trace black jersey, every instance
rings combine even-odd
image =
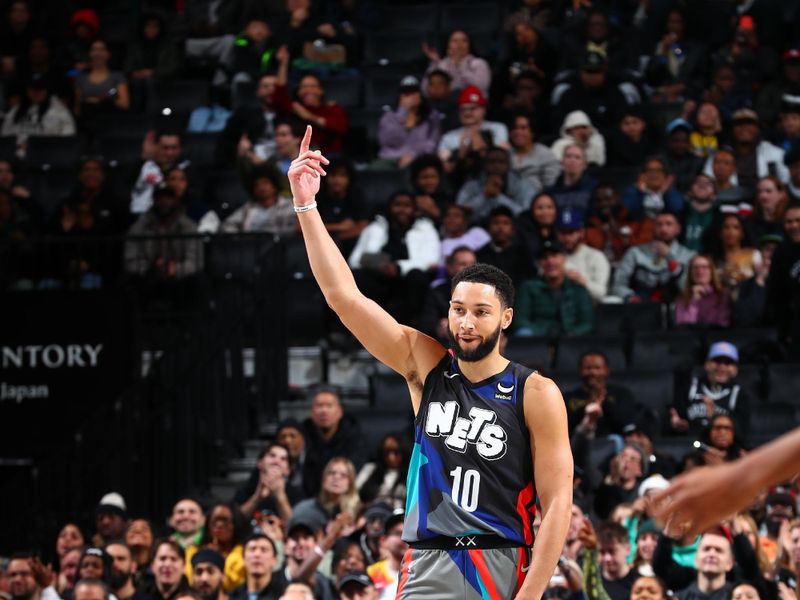
[[[428,375],[424,384],[421,403],[415,422],[415,442],[408,473],[406,510],[403,539],[409,542],[421,541],[438,536],[458,537],[468,535],[495,534],[527,547],[533,543],[532,523],[535,515],[535,491],[529,434],[523,414],[524,387],[531,370],[512,362],[501,372],[485,380],[472,384],[459,373],[457,361],[449,352]]]

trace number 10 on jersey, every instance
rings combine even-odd
[[[480,482],[480,473],[474,469],[468,469],[465,471],[459,466],[452,470],[449,474],[453,477],[452,494],[453,501],[468,512],[472,512],[476,510],[478,505]]]

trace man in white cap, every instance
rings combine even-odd
[[[673,430],[680,433],[688,431],[699,433],[708,426],[712,417],[718,414],[729,415],[736,423],[740,432],[746,431],[750,413],[750,399],[748,393],[734,380],[738,374],[739,355],[737,347],[730,342],[721,341],[711,344],[704,366],[705,374],[701,377],[693,377],[690,383],[688,393],[678,393],[675,404],[670,410],[670,422]]]
[[[118,492],[111,492],[104,495],[101,499],[96,509],[96,534],[93,541],[98,546],[103,546],[112,542],[123,538],[129,522],[126,504],[124,499]]]

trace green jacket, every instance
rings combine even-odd
[[[595,317],[593,303],[587,290],[582,286],[566,278],[560,290],[560,296],[543,281],[537,280],[525,280],[518,289],[514,317],[515,330],[520,333],[536,336],[556,334],[582,335],[591,332],[595,326]]]

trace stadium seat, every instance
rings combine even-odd
[[[357,161],[369,162],[377,155],[378,145],[378,131],[380,118],[384,112],[382,108],[362,108],[360,109],[349,109],[348,114],[350,125],[349,129],[345,136],[345,154]]]
[[[396,6],[384,6],[380,9],[382,29],[386,31],[427,33],[436,30],[438,15],[437,6],[433,3],[428,4]]]
[[[470,35],[474,55],[485,59],[490,62],[498,55],[498,41],[495,31],[486,31],[484,32],[471,32]],[[444,50],[446,49],[449,35],[448,33],[442,33],[439,38],[439,43],[440,53],[444,55]]]
[[[613,457],[616,452],[616,444],[614,440],[607,437],[602,437],[591,440],[590,451],[590,466],[603,472],[603,466]]]
[[[580,358],[583,353],[589,350],[601,350],[607,356],[612,373],[627,369],[627,364],[624,338],[617,336],[581,336],[577,337],[561,337],[557,344],[555,366],[559,371],[577,371]]]
[[[508,339],[504,355],[509,359],[529,367],[547,371],[552,363],[552,342],[550,338],[542,337],[515,337],[511,336]]]
[[[408,409],[410,405],[410,394],[406,380],[402,376],[395,374],[374,374],[370,379],[370,405],[375,409],[383,412],[400,413],[405,413]]]
[[[29,165],[45,170],[63,167],[75,167],[84,151],[83,140],[82,136],[30,136],[27,142],[27,150],[25,162]]]
[[[678,463],[688,454],[695,451],[693,444],[695,437],[687,436],[671,437],[658,438],[653,440],[654,446],[658,451],[672,456]]]
[[[709,331],[706,335],[706,341],[708,345],[718,341],[727,341],[736,345],[739,351],[740,363],[752,363],[763,364],[769,361],[780,361],[783,357],[783,351],[778,340],[777,330],[773,328],[759,328],[737,329],[733,328],[726,330],[719,330]]]
[[[213,186],[213,204],[220,218],[223,219],[230,215],[235,209],[244,204],[250,199],[249,193],[244,186],[238,174],[230,171],[216,174]]]
[[[361,76],[339,76],[326,79],[323,84],[325,91],[325,98],[336,102],[346,109],[357,107],[361,104]]]
[[[72,192],[77,182],[77,173],[75,167],[68,167],[52,168],[45,171],[36,171],[31,174],[31,191],[44,212],[43,217],[47,220],[55,216],[57,209],[66,196]]]
[[[768,399],[770,403],[790,403],[800,407],[800,394],[798,391],[798,373],[800,370],[800,365],[796,364],[771,364],[768,369]]]
[[[2,136],[0,139],[0,160],[16,160],[16,136]]]
[[[423,61],[422,44],[429,41],[429,35],[419,32],[386,32],[377,34],[373,33],[366,36],[364,51],[364,61],[369,64],[399,63],[408,64]]]
[[[782,402],[771,402],[760,405],[756,410],[751,411],[750,422],[749,435],[758,438],[765,438],[769,439],[785,433],[795,427],[797,423],[797,403],[793,404]]]
[[[498,31],[500,22],[500,3],[494,2],[488,3],[471,2],[463,3],[443,4],[441,11],[441,31],[448,35],[455,30],[467,31],[471,37],[479,33],[494,33]]]
[[[306,277],[312,277],[311,268],[309,263],[308,256],[303,239],[299,236],[283,238],[282,240],[284,251],[284,272],[285,276],[291,279],[298,279]]]
[[[358,422],[362,436],[362,446],[367,452],[369,456],[373,455],[384,436],[391,433],[399,435],[404,439],[413,435],[413,412],[409,407],[411,402],[406,398],[406,412],[402,414],[371,410],[353,410],[348,412],[355,417]],[[410,445],[404,446],[410,451]]]
[[[613,335],[638,331],[660,331],[663,326],[663,306],[655,303],[647,303],[633,304],[598,304],[596,312],[596,326],[595,333],[599,335]]]
[[[701,353],[702,347],[700,335],[692,331],[664,331],[662,332],[649,332],[637,333],[634,337],[630,355],[631,361],[629,367],[637,369],[644,369],[659,368],[670,369],[683,366],[689,367],[701,361],[702,357]]]
[[[215,133],[186,133],[183,137],[183,145],[186,155],[189,159],[194,167],[208,167],[214,165],[216,161],[216,151],[219,134]]]
[[[169,109],[172,114],[188,114],[197,107],[209,104],[209,81],[186,81],[152,82],[147,101],[147,112],[152,115],[165,114],[165,110]]]
[[[366,79],[364,83],[365,89],[365,105],[367,108],[394,109],[398,100],[400,79],[396,78],[393,74],[388,75],[376,75]]]
[[[611,371],[610,382],[626,386],[632,392],[635,399],[649,409],[656,411],[659,417],[663,418],[667,411],[668,406],[672,405],[674,401],[674,377],[672,371],[666,370],[631,370],[624,372],[617,372]]]
[[[103,157],[107,164],[112,166],[123,165],[132,165],[142,163],[142,138],[125,135],[113,135],[99,137],[95,142],[95,150]]]
[[[365,206],[370,215],[385,209],[391,194],[399,190],[408,189],[409,185],[406,172],[396,169],[370,169],[357,172],[356,182],[364,195]]]
[[[301,274],[299,277],[286,277],[285,286],[287,324],[286,328],[289,345],[316,345],[324,334],[326,304],[319,287],[314,280]]]

